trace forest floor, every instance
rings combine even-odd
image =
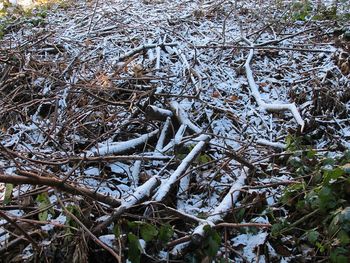
[[[326,0],[321,7],[314,1],[208,1],[134,0],[96,1],[55,4],[19,14],[14,13],[0,18],[0,201],[0,261],[11,262],[237,262],[346,262],[350,244],[350,181],[349,176],[350,150],[350,29],[348,3],[340,2],[336,10]]]

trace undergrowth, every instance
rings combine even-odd
[[[0,41],[4,36],[6,34],[15,28],[19,28],[25,25],[30,26],[36,27],[41,25],[45,23],[45,19],[49,11],[54,11],[55,8],[65,9],[69,7],[71,3],[69,1],[61,0],[45,0],[35,1],[35,5],[28,7],[24,7],[17,5],[13,5],[7,1],[3,0],[0,0]]]
[[[271,236],[275,238],[284,238],[292,236],[303,253],[307,253],[305,247],[311,248],[306,256],[313,258],[321,258],[327,262],[342,263],[348,262],[350,255],[350,151],[337,154],[324,153],[316,152],[305,145],[302,138],[289,136],[288,141],[288,149],[290,156],[287,161],[287,165],[294,176],[298,183],[293,184],[286,188],[283,195],[280,200],[281,206],[288,211],[289,216],[283,220],[276,220],[271,232]]]

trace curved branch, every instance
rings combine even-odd
[[[305,123],[295,105],[295,103],[282,104],[278,103],[268,103],[264,102],[258,89],[258,87],[256,83],[255,82],[252,71],[250,65],[250,63],[253,57],[255,45],[250,41],[242,36],[242,40],[252,47],[251,48],[248,56],[245,63],[246,76],[247,76],[249,86],[252,94],[260,108],[267,111],[284,111],[286,110],[291,112],[297,123],[301,126],[301,130],[303,130],[305,125]]]

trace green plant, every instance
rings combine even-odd
[[[14,187],[14,185],[9,183],[8,182],[5,186],[5,192],[3,204],[6,205],[10,203],[12,199],[12,194]]]
[[[292,19],[295,21],[304,21],[306,20],[308,16],[310,16],[312,9],[311,3],[308,1],[296,1],[292,6]]]
[[[211,257],[215,257],[219,249],[221,242],[221,238],[217,231],[209,226],[210,225],[208,225],[204,227],[204,230],[206,235],[205,239],[203,243],[203,249],[206,255]]]
[[[287,162],[287,166],[291,173],[295,175],[299,182],[291,185],[286,188],[280,200],[282,206],[290,212],[287,220],[276,220],[271,231],[271,237],[277,237],[287,233],[293,235],[307,243],[314,248],[317,254],[328,257],[331,262],[348,262],[344,260],[350,256],[350,168],[350,152],[329,155],[317,153],[304,144],[305,138],[289,136],[287,139],[287,151],[291,154]]]
[[[40,221],[45,221],[48,219],[49,213],[53,215],[54,211],[51,205],[51,203],[47,192],[43,192],[36,197],[36,201],[39,205],[39,210],[41,211],[38,215],[38,217]]]
[[[141,238],[146,242],[146,246],[152,244],[152,247],[158,250],[162,249],[172,237],[174,233],[173,228],[168,224],[161,225],[160,227],[146,222],[140,221],[127,221],[127,228],[129,233],[127,235],[128,239],[127,243],[128,249],[128,259],[133,263],[139,263],[141,259],[141,254],[144,252],[139,240]],[[119,225],[114,226],[114,233],[118,238],[121,231]]]

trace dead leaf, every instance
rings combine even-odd
[[[213,90],[212,97],[217,98],[221,96],[219,95],[221,95],[219,91],[215,90],[214,92]]]

